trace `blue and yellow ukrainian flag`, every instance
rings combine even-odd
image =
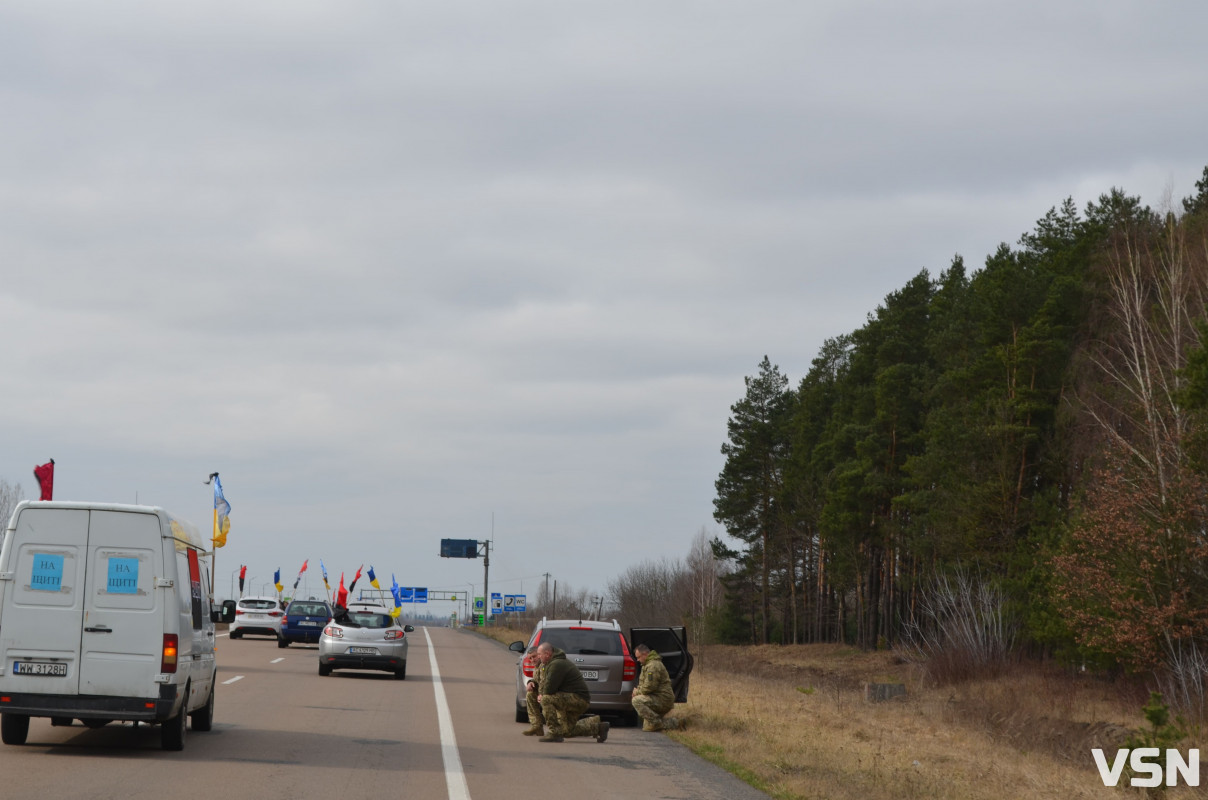
[[[212,540],[215,548],[224,547],[230,527],[229,514],[231,510],[231,506],[225,499],[219,477],[215,472],[213,481],[214,489],[214,523]]]

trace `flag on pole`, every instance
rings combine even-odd
[[[280,568],[278,567],[274,574],[274,585],[279,595],[283,590],[283,586],[280,582]]]
[[[304,561],[293,586],[293,591],[296,593],[297,588],[301,580],[303,573],[306,571],[308,563],[308,559]]]
[[[340,579],[339,586],[336,596],[336,605],[347,607],[347,600],[348,592],[345,588],[344,583],[344,574],[342,571]]]
[[[330,595],[331,589],[330,585],[328,581],[328,574],[324,564],[321,559],[320,561],[321,571],[324,584]]]
[[[358,569],[348,589],[349,594],[351,595],[354,589],[357,582],[361,576],[363,567],[363,563]]]
[[[247,568],[245,564],[240,568],[239,577],[239,589],[241,597],[243,592]]]
[[[401,597],[401,590],[392,572],[392,582],[391,593],[394,600],[394,607],[390,612],[391,618],[397,618],[401,613],[402,602]]]
[[[373,566],[371,565],[367,573],[370,582],[372,586],[380,592],[381,588],[375,575]]]
[[[218,473],[211,474],[214,488],[214,523],[212,540],[215,548],[219,548],[225,546],[230,526],[229,515],[231,507],[224,497],[222,488]]]
[[[40,501],[49,501],[53,499],[53,491],[54,469],[55,462],[53,458],[46,464],[35,466],[33,473],[38,482],[40,489]]]

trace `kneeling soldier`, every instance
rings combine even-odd
[[[543,641],[538,647],[537,659],[541,665],[542,675],[538,690],[538,698],[544,718],[549,730],[539,741],[544,742],[562,742],[565,738],[587,736],[594,736],[599,743],[605,741],[610,726],[596,715],[580,719],[581,715],[588,709],[591,695],[578,667],[567,658],[564,652]]]

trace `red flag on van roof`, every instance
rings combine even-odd
[[[39,499],[42,501],[49,501],[53,499],[54,459],[52,458],[48,463],[34,467],[34,474],[39,483],[41,495]]]

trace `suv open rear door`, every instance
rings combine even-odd
[[[643,643],[659,654],[671,680],[677,703],[687,702],[689,683],[689,677],[693,664],[693,659],[687,648],[686,628],[681,625],[671,627],[646,627],[630,629],[630,643],[633,648]]]

